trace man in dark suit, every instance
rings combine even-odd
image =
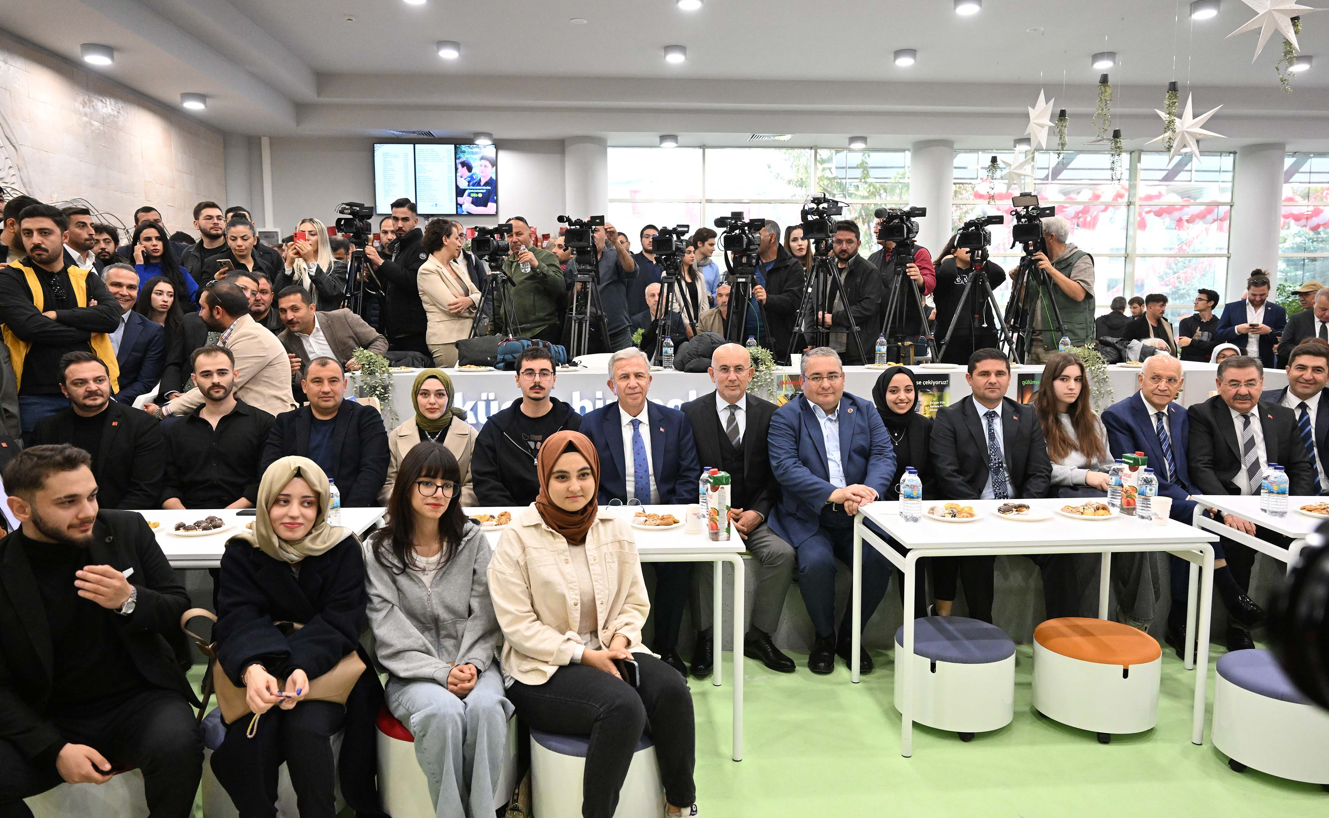
[[[580,428],[602,453],[599,503],[639,501],[642,505],[697,503],[700,466],[690,425],[684,413],[647,400],[651,377],[646,355],[633,346],[613,354],[609,361],[609,387],[618,399],[584,416]],[[657,582],[651,610],[655,621],[655,635],[651,645],[661,659],[686,677],[689,671],[677,651],[677,640],[688,599],[692,567],[691,563],[659,563],[654,566]]]
[[[357,349],[364,348],[382,357],[388,353],[388,341],[359,316],[349,309],[317,311],[310,292],[300,285],[291,285],[282,289],[278,295],[276,309],[285,328],[277,335],[291,361],[293,376],[293,391],[297,387],[312,358],[324,355],[336,358],[347,371],[358,370],[359,364],[353,357]]]
[[[278,415],[269,434],[262,456],[262,472],[279,458],[293,454],[314,459],[337,486],[343,507],[370,507],[378,505],[376,496],[385,483],[390,456],[387,436],[381,414],[371,406],[345,400],[346,380],[340,363],[333,358],[319,357],[311,362],[302,386],[309,399],[308,405]]]
[[[1319,288],[1315,282],[1309,282],[1317,288],[1310,293],[1311,304],[1305,309],[1287,320],[1287,324],[1280,338],[1278,349],[1279,368],[1287,368],[1293,351],[1305,340],[1315,338],[1329,342],[1329,288]],[[1296,291],[1300,294],[1306,285]]]
[[[30,436],[30,445],[71,444],[91,454],[91,467],[99,488],[99,503],[104,508],[133,509],[159,509],[160,490],[165,467],[166,447],[158,422],[146,413],[110,399],[109,374],[105,365],[92,352],[68,352],[61,360],[61,387],[70,407],[38,422]]]
[[[1247,299],[1227,303],[1224,308],[1217,331],[1218,343],[1233,343],[1241,349],[1244,355],[1256,358],[1263,366],[1272,368],[1275,363],[1274,349],[1287,322],[1286,311],[1278,304],[1269,302],[1270,280],[1264,272],[1256,270],[1247,281]]]
[[[1268,390],[1263,393],[1262,400],[1292,410],[1297,418],[1297,436],[1301,441],[1315,471],[1314,494],[1323,494],[1329,487],[1325,469],[1325,457],[1329,450],[1329,387],[1329,344],[1314,339],[1302,343],[1290,351],[1286,367],[1288,386],[1282,389]]]
[[[844,393],[845,381],[839,354],[826,346],[804,353],[802,360],[803,393],[773,413],[768,440],[772,472],[782,492],[768,522],[773,532],[796,549],[800,589],[816,634],[807,665],[816,674],[833,673],[836,654],[851,667],[851,605],[847,608],[837,636],[834,617],[836,560],[852,564],[853,522],[859,507],[885,496],[895,469],[895,456],[888,432],[872,402]],[[891,572],[891,563],[873,548],[863,548],[861,625],[868,621],[885,594]],[[859,650],[859,673],[870,673],[874,665],[865,649]]]
[[[962,502],[978,499],[1029,499],[1050,496],[1051,466],[1038,417],[1031,409],[1005,397],[1010,381],[1009,361],[999,349],[977,349],[969,359],[967,377],[973,397],[939,411],[933,428],[932,445],[936,475],[943,499]],[[933,568],[936,600],[954,599],[954,577],[957,567],[963,582],[970,617],[992,622],[995,556],[961,558],[957,563],[938,559]],[[1042,572],[1046,613],[1050,619],[1077,615],[1083,589],[1076,584],[1074,555],[1042,555],[1029,557]]]
[[[120,329],[109,334],[119,367],[119,390],[114,399],[132,406],[136,399],[158,384],[164,365],[165,349],[164,328],[133,309],[139,293],[139,276],[132,266],[117,263],[106,267],[102,272],[102,279],[122,310]]]
[[[744,656],[760,660],[768,667],[779,672],[794,673],[795,663],[776,648],[770,636],[776,629],[791,581],[795,555],[793,548],[766,524],[780,491],[771,472],[767,441],[769,425],[777,406],[746,392],[754,370],[748,351],[738,344],[725,344],[713,353],[709,373],[717,389],[680,407],[690,422],[699,460],[731,474],[731,519],[749,554],[755,558],[754,606],[744,645]],[[713,660],[710,601],[713,590],[713,572],[703,570],[696,573],[697,591],[694,618],[698,631],[691,672],[698,676],[709,675]]]
[[[1289,479],[1289,495],[1302,496],[1313,494],[1315,471],[1299,436],[1297,416],[1292,409],[1262,401],[1263,369],[1259,361],[1248,356],[1235,356],[1218,365],[1218,395],[1188,408],[1190,423],[1190,473],[1196,493],[1220,495],[1252,495],[1260,493],[1263,473],[1271,462],[1283,465]],[[1228,572],[1215,567],[1214,585],[1232,616],[1226,637],[1229,651],[1253,647],[1248,628],[1258,625],[1264,614],[1257,606],[1244,604],[1255,554],[1250,548],[1234,542],[1223,542]],[[1277,543],[1279,536],[1257,528],[1254,522],[1226,514],[1225,523],[1246,534]]]
[[[143,773],[149,811],[155,816],[184,818],[190,814],[201,774],[203,747],[192,708],[199,705],[165,638],[179,633],[179,620],[190,600],[157,544],[154,533],[139,514],[99,509],[97,485],[87,453],[72,446],[31,446],[10,462],[4,476],[10,510],[22,527],[0,541],[0,815],[31,815],[22,801],[64,783],[105,784],[118,771],[137,766]]]

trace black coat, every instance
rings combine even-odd
[[[876,340],[881,330],[880,318],[882,309],[883,287],[880,271],[867,260],[856,254],[845,269],[839,271],[844,284],[845,296],[842,300],[842,308],[833,313],[834,330],[849,327],[848,316],[852,315],[859,331],[862,350],[852,337],[846,337],[846,348],[842,355],[845,365],[870,363],[874,354]],[[830,297],[834,299],[837,289],[832,281],[830,288]],[[832,265],[839,264],[832,258]]]
[[[539,491],[535,459],[515,427],[516,413],[520,411],[521,397],[487,420],[478,433],[471,462],[472,481],[477,500],[481,506],[517,507],[533,503]],[[552,404],[550,415],[560,425],[558,430],[579,431],[582,417],[568,404],[550,396]]]
[[[278,276],[283,270],[283,265],[280,255],[270,247],[262,250],[257,245],[251,252],[251,257],[253,264],[253,272],[262,272],[275,284]],[[248,269],[237,260],[234,254],[229,248],[225,252],[210,259],[202,265],[202,271],[203,279],[200,283],[200,288],[208,282],[216,279],[218,270],[218,262],[224,259],[231,262],[233,271],[248,271]]]
[[[98,452],[91,452],[93,472],[99,488],[98,499],[102,509],[155,509],[160,507],[160,496],[167,450],[159,422],[145,412],[112,400],[102,414],[104,426]],[[30,445],[70,443],[73,436],[73,409],[67,409],[39,421],[31,434]]]
[[[976,284],[970,290],[968,303],[962,306],[960,302],[965,287],[973,271],[972,267],[964,269],[959,268],[953,256],[948,256],[936,266],[936,283],[933,295],[936,308],[935,334],[939,344],[946,336],[952,323],[958,319],[952,338],[971,338],[976,334],[981,336],[998,334],[1001,317],[992,315],[992,308],[982,289]],[[1001,266],[989,260],[984,266],[988,283],[995,290],[1006,281],[1006,272]]]
[[[922,483],[923,500],[941,499],[942,495],[931,450],[934,424],[934,420],[912,410],[908,415],[906,432],[897,443],[892,436],[897,468],[883,500],[899,500],[899,482],[907,467],[914,467]]]
[[[778,407],[749,393],[746,397],[745,426],[741,441],[744,465],[743,479],[747,494],[744,510],[758,511],[765,519],[779,499],[779,487],[771,471],[767,440],[771,419]],[[690,423],[698,459],[702,463],[719,465],[722,461],[722,447],[729,447],[728,439],[722,440],[723,429],[717,409],[716,390],[683,404],[680,408]]]
[[[53,643],[38,586],[19,535],[11,534],[0,541],[0,738],[13,745],[30,761],[67,741],[45,717],[49,703],[55,652],[61,647]],[[126,650],[148,685],[179,692],[197,707],[199,703],[166,638],[179,633],[180,617],[189,606],[189,596],[157,544],[156,536],[141,515],[123,511],[101,510],[93,527],[93,543],[88,549],[88,564],[110,565],[119,570],[134,569],[130,582],[138,589],[135,611],[129,616],[116,618]]]
[[[1112,311],[1095,319],[1095,326],[1096,336],[1100,338],[1123,338],[1134,319],[1121,312]]]
[[[187,312],[178,330],[169,334],[166,360],[161,377],[159,392],[159,402],[164,402],[168,395],[187,392],[192,387],[190,357],[195,350],[206,345],[209,331],[202,319],[196,312]]]
[[[342,402],[334,419],[331,445],[336,461],[336,467],[328,472],[328,477],[336,483],[343,507],[372,507],[378,505],[377,496],[385,483],[390,456],[388,440],[382,417],[373,407],[347,400]],[[279,458],[292,455],[310,457],[309,441],[313,417],[312,409],[307,405],[298,409],[282,413],[276,417],[263,451],[262,472]]]
[[[1220,395],[1187,408],[1190,421],[1189,454],[1189,471],[1194,490],[1199,494],[1238,495],[1242,492],[1236,480],[1241,469],[1240,441],[1228,406]],[[1263,437],[1267,463],[1272,462],[1283,466],[1289,478],[1289,494],[1293,496],[1311,496],[1315,474],[1314,469],[1298,436],[1296,415],[1292,410],[1272,403],[1260,401],[1257,412]]]
[[[979,498],[989,477],[987,436],[985,423],[979,416],[972,398],[966,397],[957,404],[942,409],[938,412],[932,432],[931,449],[941,499],[965,501]],[[1051,466],[1040,424],[1032,407],[1023,406],[1005,397],[1001,413],[1002,427],[1002,445],[1008,472],[1010,499],[1032,499],[1050,496]]]
[[[1315,416],[1313,432],[1316,447],[1322,461],[1329,456],[1329,388],[1324,388],[1315,400],[1319,400],[1315,407]],[[1288,390],[1287,386],[1280,389],[1266,390],[1262,396],[1262,401],[1274,404],[1280,405]],[[1295,418],[1297,409],[1291,409]],[[1299,437],[1300,432],[1298,428],[1295,433]]]
[[[1277,355],[1277,364],[1279,368],[1286,368],[1292,352],[1299,343],[1315,336],[1315,319],[1313,310],[1305,310],[1288,318],[1287,322],[1279,341]]]
[[[387,322],[385,334],[390,340],[412,335],[422,335],[426,332],[427,319],[417,284],[418,271],[429,256],[423,248],[421,228],[416,228],[397,239],[390,245],[391,256],[383,261],[375,272],[384,285],[387,308]]]
[[[803,295],[802,289],[806,278],[802,263],[783,247],[779,245],[776,258],[770,271],[766,273],[766,301],[762,309],[763,317],[769,329],[769,339],[767,343],[772,349],[777,360],[786,360],[797,314]]]

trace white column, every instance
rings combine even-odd
[[[1230,223],[1230,255],[1227,295],[1229,300],[1239,298],[1244,289],[1248,274],[1257,267],[1276,274],[1278,264],[1279,234],[1286,144],[1272,143],[1238,147],[1236,154],[1233,195],[1234,199]]]
[[[226,132],[223,137],[224,141],[224,170],[226,186],[226,201],[221,203],[224,208],[234,204],[240,204],[251,208],[250,163],[250,137]]]
[[[910,205],[927,207],[928,216],[919,220],[920,228],[918,242],[936,257],[951,235],[952,219],[954,144],[948,140],[930,140],[913,143],[911,150],[910,171]]]
[[[606,214],[608,204],[607,140],[599,137],[573,137],[565,140],[565,176],[566,206],[568,214],[578,218]]]

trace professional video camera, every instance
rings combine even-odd
[[[375,210],[370,206],[357,202],[347,202],[338,206],[336,211],[344,217],[338,218],[335,223],[335,228],[338,233],[344,234],[352,245],[361,248],[366,246],[372,233],[372,219]]]
[[[673,227],[661,227],[652,240],[652,252],[660,259],[667,257],[682,256],[686,248],[686,238],[690,230],[690,225],[678,225]]]
[[[896,243],[911,241],[917,236],[920,228],[915,218],[927,217],[927,209],[923,207],[911,207],[907,209],[891,208],[877,208],[873,215],[880,220],[876,236],[879,243],[891,242]]]
[[[804,239],[808,241],[831,240],[834,225],[844,210],[844,203],[830,198],[824,195],[813,196],[808,204],[804,205],[801,211],[801,220]]]
[[[476,227],[476,234],[471,243],[471,251],[479,256],[485,257],[492,267],[501,264],[501,259],[511,253],[511,244],[505,237],[511,235],[513,228],[509,222],[491,227]]]
[[[721,245],[725,253],[742,254],[755,253],[760,245],[760,237],[756,234],[765,226],[765,218],[745,219],[743,211],[733,211],[729,217],[719,217],[714,220],[714,226],[724,230]]]
[[[566,249],[573,251],[594,251],[593,228],[605,226],[604,215],[589,217],[585,219],[576,219],[565,215],[561,215],[556,218],[559,223],[566,225],[563,233]]]
[[[990,225],[996,225],[1004,223],[1004,217],[1000,215],[990,215],[969,220],[963,224],[957,234],[955,247],[972,250],[981,250],[989,246],[992,241],[991,232],[986,228]]]
[[[1023,193],[1012,198],[1013,209],[1012,214],[1013,221],[1012,230],[1013,247],[1017,243],[1023,245],[1027,256],[1039,252],[1044,252],[1042,218],[1055,216],[1055,206],[1040,207],[1038,196],[1028,193]]]

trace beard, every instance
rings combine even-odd
[[[44,536],[58,543],[86,549],[92,545],[94,537],[91,528],[87,535],[80,537],[72,537],[67,529],[58,527],[45,519],[38,513],[34,506],[31,521],[36,529]]]

